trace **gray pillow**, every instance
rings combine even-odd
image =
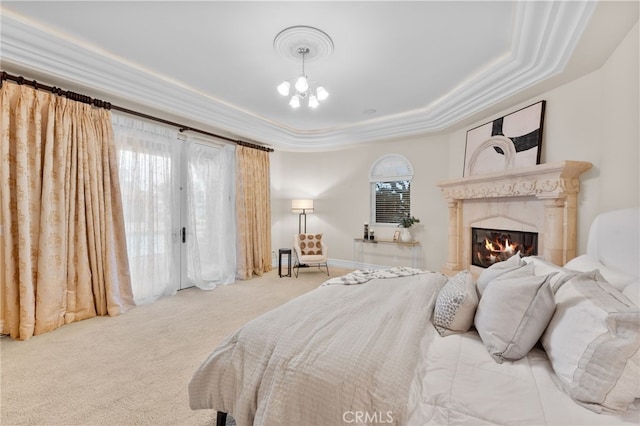
[[[542,276],[536,276],[532,275],[521,277],[498,279],[491,281],[486,288],[477,308],[474,322],[481,339],[496,362],[501,363],[506,360],[515,361],[525,356],[541,337],[555,310],[554,296],[549,281],[553,274]]]
[[[527,264],[520,257],[519,252],[508,259],[504,261],[496,263],[481,272],[476,283],[478,293],[481,297],[488,283],[503,274],[519,268]]]
[[[541,275],[539,274],[535,274],[535,266],[532,264],[524,263],[523,266],[518,267],[507,272],[497,277],[492,281],[498,280],[502,280],[520,278],[526,278],[535,275]],[[547,275],[546,273],[542,275]]]
[[[556,293],[557,309],[542,338],[542,343],[554,371],[568,394],[577,402],[595,412],[609,411],[626,412],[640,396],[640,309],[610,284],[597,271],[580,274],[562,285]]]
[[[440,291],[437,298],[434,310],[433,324],[441,336],[446,336],[452,334],[467,332],[473,323],[475,312],[478,302],[475,286],[472,275],[466,270],[460,272],[453,277],[449,279],[447,283]]]
[[[554,293],[555,294],[560,286],[575,276],[580,272],[567,269],[559,266],[547,261],[543,258],[538,256],[529,256],[522,259],[527,263],[534,265],[534,275],[545,275],[556,272],[555,274],[551,279],[550,284]]]

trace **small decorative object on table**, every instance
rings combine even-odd
[[[367,240],[368,238],[369,232],[369,228],[368,223],[365,223],[364,226],[364,239]]]
[[[412,237],[409,229],[412,226],[416,223],[418,223],[421,221],[416,217],[408,215],[402,217],[399,222],[398,227],[402,228],[400,235],[400,241],[405,242],[410,242]],[[395,234],[394,237],[395,240]]]

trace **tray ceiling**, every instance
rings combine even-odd
[[[600,6],[595,2],[449,2],[443,1],[407,2],[169,2],[3,2],[2,6],[1,49],[3,70],[24,72],[26,77],[46,76],[42,82],[72,85],[120,106],[136,105],[169,118],[188,120],[204,129],[219,129],[228,134],[285,150],[315,150],[338,149],[356,144],[440,132],[462,124],[488,108],[507,107],[545,87],[544,82],[560,82],[598,68],[637,19],[637,6],[623,1],[616,10],[609,1]],[[280,82],[300,74],[300,65],[282,56],[273,42],[276,35],[286,28],[303,24],[320,29],[332,38],[334,45],[331,54],[305,64],[306,75],[329,90],[331,96],[315,110],[303,107],[294,111],[275,89]],[[607,40],[581,54],[580,46],[597,22],[610,22],[599,18],[605,5],[610,13],[624,14],[624,22],[599,34]],[[572,56],[581,61],[581,66],[570,66]]]

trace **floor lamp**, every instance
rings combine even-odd
[[[303,232],[303,222],[304,224],[304,233],[306,233],[306,216],[307,212],[312,214],[314,210],[313,204],[313,200],[309,199],[293,199],[292,202],[291,211],[295,213],[299,213],[299,234]]]

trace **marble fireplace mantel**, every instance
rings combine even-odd
[[[472,223],[493,218],[494,222],[501,218],[509,222],[516,221],[525,225],[535,225],[542,238],[538,253],[551,262],[562,265],[576,255],[577,220],[577,197],[580,187],[580,175],[592,167],[592,163],[577,161],[562,161],[523,168],[506,170],[501,172],[444,181],[437,184],[441,189],[449,207],[448,250],[447,261],[442,270],[449,275],[465,269],[471,269],[470,248],[470,227]]]

